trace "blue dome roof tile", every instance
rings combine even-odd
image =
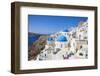
[[[62,35],[57,37],[57,41],[62,42],[67,42],[69,40],[64,36]]]
[[[70,32],[68,31],[70,30],[67,29],[63,30],[63,32]]]
[[[53,41],[54,39],[50,37],[49,36],[48,41]]]

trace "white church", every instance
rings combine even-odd
[[[59,32],[57,32],[53,34],[52,34],[48,37],[47,42],[44,49],[43,49],[37,57],[36,60],[57,60],[72,59],[83,59],[88,58],[88,23],[86,22],[84,22],[80,24],[76,27],[71,30],[66,29]]]

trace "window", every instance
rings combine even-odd
[[[61,43],[61,49],[63,45]]]

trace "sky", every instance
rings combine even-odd
[[[56,32],[58,32],[62,30],[69,29],[72,27],[76,27],[79,23],[80,22],[82,21],[83,22],[87,21],[88,17],[81,17],[67,16],[57,16],[43,15],[28,15],[28,32],[30,32],[42,34],[50,34]]]

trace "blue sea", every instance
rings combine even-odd
[[[38,41],[39,36],[30,35],[29,37],[28,35],[28,45],[32,45],[34,41],[35,42],[37,39]]]

